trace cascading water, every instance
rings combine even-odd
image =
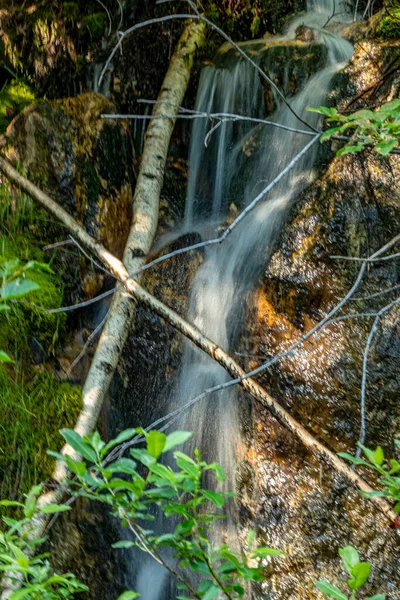
[[[263,267],[293,199],[311,181],[318,145],[314,144],[289,173],[241,223],[221,245],[207,250],[203,264],[197,272],[191,293],[188,319],[197,325],[202,332],[230,353],[240,330],[247,297]],[[210,125],[204,120],[197,120],[193,125],[190,150],[190,169],[185,220],[186,230],[193,229],[198,222],[224,222],[232,203],[241,210],[261,192],[311,140],[307,135],[276,128],[232,121],[223,123],[213,134],[207,149],[203,143]],[[226,487],[232,491],[235,487],[235,473],[240,437],[238,406],[234,389],[230,388],[212,395],[191,408],[181,419],[177,428],[195,431],[195,443],[206,460],[221,462],[227,476]],[[196,106],[198,111],[234,113],[255,117],[264,116],[263,87],[258,72],[242,58],[235,56],[234,64],[228,51],[225,65],[223,55],[219,57],[224,67],[206,67],[202,73]],[[314,127],[318,125],[318,115],[306,112],[306,106],[318,106],[325,103],[333,75],[351,58],[352,44],[322,28],[335,10],[335,0],[308,0],[308,13],[295,19],[283,40],[293,40],[296,27],[302,24],[313,28],[319,42],[326,46],[328,59],[325,67],[311,78],[303,89],[289,100],[293,110]],[[228,379],[224,370],[202,352],[187,344],[177,387],[170,404],[171,409],[181,406],[205,390]],[[166,571],[146,557],[139,564],[131,575],[130,588],[139,592],[143,600],[173,600],[176,596],[175,586]],[[291,128],[305,127],[281,102],[269,119]],[[234,517],[224,522],[225,532],[215,532],[216,540],[226,533],[234,540]],[[257,146],[249,158],[243,150],[247,145]]]

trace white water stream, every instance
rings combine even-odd
[[[196,274],[191,293],[188,319],[197,325],[203,333],[230,353],[234,348],[235,340],[240,332],[249,295],[263,268],[293,200],[311,180],[319,144],[316,143],[289,173],[242,222],[221,246],[206,250],[204,262]],[[223,223],[233,202],[240,211],[277,176],[310,140],[309,136],[271,127],[226,122],[213,133],[208,149],[203,144],[210,124],[205,119],[194,121],[191,137],[189,176],[186,211],[186,229],[193,229],[197,223],[206,221]],[[238,406],[235,389],[231,388],[212,395],[191,408],[174,428],[195,431],[195,445],[200,448],[204,459],[221,463],[227,475],[226,487],[231,491],[235,489],[235,471],[241,442]],[[226,67],[205,67],[201,77],[196,105],[196,110],[210,112],[227,112],[259,117],[264,116],[263,87],[259,75],[254,68],[241,58],[236,58],[233,64],[228,58]],[[334,10],[335,0],[308,0],[308,13],[294,19],[282,41],[293,40],[296,27],[303,24],[315,29],[318,41],[327,46],[327,65],[310,79],[304,89],[288,100],[295,111],[314,127],[318,124],[318,115],[306,111],[306,107],[324,105],[334,75],[352,56],[352,45],[338,36],[322,29]],[[229,379],[225,371],[206,355],[187,342],[179,380],[169,409],[177,408],[206,389]],[[141,557],[140,564],[133,565],[129,587],[139,592],[142,600],[173,600],[176,596],[175,585],[165,570],[147,557]],[[290,127],[305,128],[282,102],[269,119]],[[234,506],[232,513],[222,524],[232,537],[235,527]],[[256,146],[251,155],[244,160],[243,147],[247,144]],[[221,538],[221,532],[215,532],[216,539]]]

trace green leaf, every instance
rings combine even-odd
[[[398,502],[394,505],[393,509],[395,513],[400,513],[400,502]]]
[[[0,351],[0,363],[9,363],[14,362],[9,355],[5,352],[1,350]]]
[[[344,126],[343,125],[336,127],[327,129],[320,137],[320,141],[321,143],[329,139],[336,134],[343,132],[344,128]]]
[[[76,451],[84,458],[92,462],[92,463],[96,463],[97,457],[95,451],[89,445],[85,443],[80,435],[75,431],[71,429],[61,429],[60,433],[69,445]]]
[[[226,480],[225,474],[220,464],[216,463],[212,463],[208,465],[207,464],[206,470],[213,470],[215,473],[218,481],[222,483]]]
[[[6,500],[2,500],[1,502],[0,500],[0,505],[8,507],[11,506],[15,506],[24,507],[24,504],[20,503],[21,502]]]
[[[86,463],[72,459],[70,456],[66,455],[64,458],[67,465],[70,471],[74,474],[79,477],[81,477],[85,474],[86,470]]]
[[[269,556],[283,556],[284,552],[281,551],[276,549],[261,546],[257,548],[252,552],[252,556],[259,558],[261,558]]]
[[[102,451],[103,456],[104,455],[109,452],[112,448],[125,442],[132,439],[138,432],[137,428],[132,428],[123,431],[114,439],[107,443],[107,444]]]
[[[309,112],[315,112],[329,117],[333,117],[339,114],[338,113],[337,108],[320,106],[319,108],[306,107]]]
[[[88,435],[83,438],[84,442],[87,443],[92,446],[97,453],[100,454],[103,449],[106,445],[104,441],[102,440],[98,431],[94,431],[94,432]]]
[[[343,547],[345,548],[340,548],[338,552],[348,571],[351,576],[352,574],[352,570],[355,565],[359,563],[359,556],[357,551],[354,547],[350,546]]]
[[[398,143],[397,139],[395,138],[389,138],[389,139],[381,141],[375,146],[375,150],[382,155],[386,156],[387,155],[391,152]]]
[[[132,448],[130,451],[131,456],[136,459],[140,461],[143,464],[148,467],[150,465],[155,463],[156,459],[148,453],[148,451],[144,449],[138,449]]]
[[[379,446],[378,446],[375,451],[374,454],[374,462],[379,466],[381,466],[383,464],[384,460],[384,453],[383,449]]]
[[[221,590],[220,591],[220,587],[214,584],[212,584],[209,588],[207,592],[204,594],[203,599],[204,600],[211,600],[217,596]]]
[[[225,497],[221,494],[213,491],[207,490],[201,490],[201,492],[205,498],[206,498],[212,502],[217,508],[222,508],[225,504]]]
[[[125,591],[119,596],[117,600],[132,600],[139,597],[141,595],[137,593],[132,591]]]
[[[319,590],[326,595],[337,600],[348,600],[348,597],[343,593],[335,586],[326,581],[327,580],[323,580],[316,582],[316,585]]]
[[[10,310],[10,307],[6,304],[0,304],[0,313],[2,312],[6,312]]]
[[[355,457],[346,452],[339,452],[338,455],[339,457],[344,458],[349,461],[355,464],[360,465],[368,466],[368,464],[366,461]]]
[[[386,598],[386,594],[378,594],[371,597],[366,598],[366,600],[385,600]]]
[[[52,514],[61,512],[65,512],[71,510],[71,507],[66,505],[49,504],[45,506],[41,508],[40,507],[40,512],[43,513],[48,514]]]
[[[363,451],[365,455],[370,462],[370,463],[375,464],[375,456],[374,451],[359,443],[358,444],[358,445]]]
[[[122,458],[110,464],[107,468],[113,473],[117,472],[118,473],[123,473],[132,475],[136,474],[136,463],[132,460],[128,458]]]
[[[31,280],[19,278],[7,283],[0,288],[0,295],[3,300],[9,300],[19,298],[28,294],[28,293],[38,289],[40,289],[38,284]]]
[[[112,548],[123,549],[127,549],[136,546],[135,542],[128,540],[121,540],[117,542],[113,544],[112,543]]]
[[[352,590],[356,590],[360,588],[367,580],[370,574],[371,568],[371,563],[367,562],[360,562],[354,566],[352,570],[352,578],[348,582],[349,586]]]
[[[184,443],[193,436],[193,433],[184,431],[177,431],[168,435],[166,441],[163,451],[163,453],[168,451],[179,445]]]
[[[147,450],[151,456],[157,459],[161,455],[166,444],[167,436],[163,433],[161,433],[155,430],[149,432],[146,440],[147,444]]]
[[[359,143],[356,145],[346,145],[337,152],[336,155],[338,157],[343,156],[349,154],[355,153],[363,149],[364,145],[363,143]]]

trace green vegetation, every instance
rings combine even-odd
[[[50,451],[49,455],[65,462],[73,477],[68,482],[72,498],[82,496],[107,505],[115,517],[131,532],[131,538],[114,543],[114,548],[126,549],[134,546],[149,554],[169,570],[176,579],[179,592],[177,599],[194,598],[200,600],[211,600],[220,596],[231,600],[244,597],[246,583],[264,580],[266,560],[284,554],[278,550],[263,546],[254,545],[255,532],[249,531],[244,551],[234,551],[226,543],[215,547],[209,539],[210,527],[217,519],[224,518],[222,511],[227,500],[232,494],[203,489],[202,484],[206,473],[212,473],[218,482],[224,482],[224,474],[220,464],[203,462],[197,450],[193,458],[175,449],[190,438],[192,434],[180,431],[168,435],[155,431],[146,432],[141,427],[123,431],[107,444],[97,432],[83,437],[70,428],[59,431],[64,439],[83,459],[79,460]],[[37,500],[43,485],[36,485],[25,497],[25,502],[2,500],[0,504],[7,509],[15,509],[24,515],[18,520],[2,517],[7,530],[0,537],[0,570],[5,571],[13,583],[23,576],[23,587],[12,594],[9,600],[70,598],[87,589],[70,573],[59,575],[53,573],[47,555],[32,556],[44,540],[32,539],[32,520],[36,513],[51,514],[71,510],[71,506],[48,504],[39,508]],[[350,576],[348,580],[349,595],[324,579],[315,584],[324,595],[337,600],[356,600],[359,589],[368,581],[372,564],[360,561],[356,548],[347,546],[339,550],[339,554]],[[152,509],[155,505],[159,507],[167,521],[171,521],[171,532],[158,536],[151,530],[151,523],[155,521]],[[172,549],[179,571],[166,565],[161,550],[166,547]],[[172,454],[177,467],[173,469],[162,462],[164,454]],[[133,591],[125,591],[118,600],[131,600],[139,596]],[[188,569],[201,577],[196,585],[188,575]],[[385,600],[386,594],[377,594],[364,600]],[[136,446],[145,441],[145,448]],[[130,457],[122,456],[129,449]],[[144,529],[143,522],[149,523]]]
[[[384,104],[375,111],[365,109],[357,111],[349,115],[340,114],[336,108],[321,107],[317,108],[308,108],[309,111],[319,113],[325,115],[329,124],[336,123],[340,123],[326,130],[321,136],[320,141],[328,140],[336,136],[351,133],[350,141],[337,152],[337,156],[358,152],[369,145],[378,153],[385,156],[390,153],[393,149],[399,146],[400,138],[400,98]]]
[[[4,132],[13,118],[27,106],[35,101],[35,96],[29,84],[25,80],[19,79],[13,79],[10,83],[6,83],[0,91],[0,133]]]
[[[38,485],[33,487],[25,497],[25,503],[14,501],[4,500],[0,504],[6,507],[17,507],[19,511],[23,512],[23,517],[19,520],[6,517],[2,517],[6,528],[4,533],[0,533],[0,571],[14,574],[22,583],[21,588],[11,593],[9,600],[20,600],[25,599],[38,600],[72,599],[75,594],[87,590],[86,586],[79,582],[73,574],[69,573],[61,575],[53,573],[49,563],[47,554],[36,555],[37,548],[44,540],[31,540],[30,535],[32,528],[32,520],[36,513],[46,513],[61,512],[68,507],[49,505],[41,509],[37,507],[37,499],[42,491],[43,485]]]
[[[0,492],[11,500],[27,492],[36,481],[48,479],[55,463],[45,452],[54,441],[54,431],[63,426],[73,426],[81,408],[81,388],[54,380],[51,364],[46,364],[49,355],[53,353],[58,337],[65,324],[65,314],[47,314],[43,309],[60,307],[63,302],[63,285],[61,268],[55,273],[41,247],[43,243],[41,236],[52,225],[42,211],[37,211],[28,197],[5,183],[0,188],[0,359],[4,363],[0,368],[0,408],[2,415],[0,430]],[[57,433],[59,445],[63,441]]]
[[[400,477],[398,475],[400,471],[400,462],[394,459],[385,459],[384,450],[379,446],[374,451],[361,444],[359,444],[367,460],[355,457],[347,453],[340,453],[339,456],[348,460],[354,464],[366,467],[381,475],[377,482],[382,486],[381,490],[370,492],[359,492],[365,497],[378,496],[383,497],[395,502],[393,510],[400,514]],[[395,440],[396,447],[400,450],[400,440]]]
[[[88,30],[93,38],[99,38],[103,36],[105,32],[106,20],[106,14],[103,12],[97,12],[88,15],[82,18],[81,22],[83,31]]]
[[[371,568],[371,563],[367,562],[360,562],[358,552],[351,546],[347,546],[338,550],[339,554],[346,569],[350,576],[347,583],[350,591],[350,595],[344,593],[334,585],[325,580],[322,580],[316,583],[319,590],[327,596],[336,600],[355,600],[359,589],[364,585],[370,576]],[[371,597],[365,598],[365,600],[385,600],[387,594],[377,594]]]
[[[25,371],[24,376],[15,377],[0,368],[0,409],[2,416],[0,428],[0,466],[1,496],[14,499],[27,492],[34,483],[45,480],[50,476],[54,467],[54,460],[46,454],[48,447],[56,443],[61,446],[62,440],[54,426],[74,426],[82,405],[81,391],[79,387],[56,381],[52,375],[46,371],[32,371],[28,379]]]
[[[228,497],[233,494],[202,489],[202,483],[207,472],[213,473],[219,483],[224,481],[224,474],[219,464],[206,464],[196,450],[193,459],[178,450],[172,453],[178,469],[174,470],[160,462],[161,457],[189,439],[192,435],[187,432],[175,432],[167,436],[155,430],[148,432],[138,428],[124,431],[118,437],[106,444],[97,432],[83,438],[73,430],[61,430],[62,437],[84,458],[83,462],[51,452],[52,456],[64,460],[75,478],[69,482],[74,494],[107,504],[117,519],[135,535],[135,541],[129,540],[119,542],[113,546],[119,548],[137,547],[151,555],[166,567],[160,548],[167,547],[173,550],[180,572],[173,572],[178,581],[178,588],[185,591],[185,595],[176,598],[194,598],[211,600],[221,593],[228,599],[243,598],[245,593],[244,582],[263,580],[262,560],[268,557],[282,555],[280,551],[262,546],[253,546],[255,533],[251,531],[248,537],[246,552],[238,552],[231,549],[225,544],[214,546],[208,538],[211,524],[217,519],[223,518],[222,510]],[[155,520],[151,508],[159,506],[165,518],[175,527],[171,533],[158,536],[151,529],[151,522]],[[129,440],[134,442],[145,440],[146,448],[130,447],[130,458],[118,458],[120,447]],[[185,572],[185,568],[202,575],[202,580],[195,590]],[[145,529],[139,523],[142,519],[150,523]]]

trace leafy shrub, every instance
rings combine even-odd
[[[347,583],[348,585],[350,596],[342,592],[339,588],[325,580],[318,581],[316,584],[319,590],[327,596],[336,600],[355,600],[358,591],[366,582],[370,576],[371,568],[371,563],[367,562],[360,562],[358,552],[351,546],[347,546],[338,550],[339,554],[346,569],[350,576]],[[385,600],[387,594],[377,594],[364,600]]]
[[[321,107],[307,109],[312,112],[316,112],[327,116],[327,123],[338,123],[340,124],[326,130],[321,136],[320,141],[322,142],[342,134],[351,134],[351,141],[348,143],[337,152],[337,156],[358,152],[367,146],[371,146],[379,153],[385,156],[390,153],[393,149],[399,145],[400,137],[400,99],[396,99],[383,105],[375,111],[365,109],[359,110],[349,115],[343,115],[335,108]]]

